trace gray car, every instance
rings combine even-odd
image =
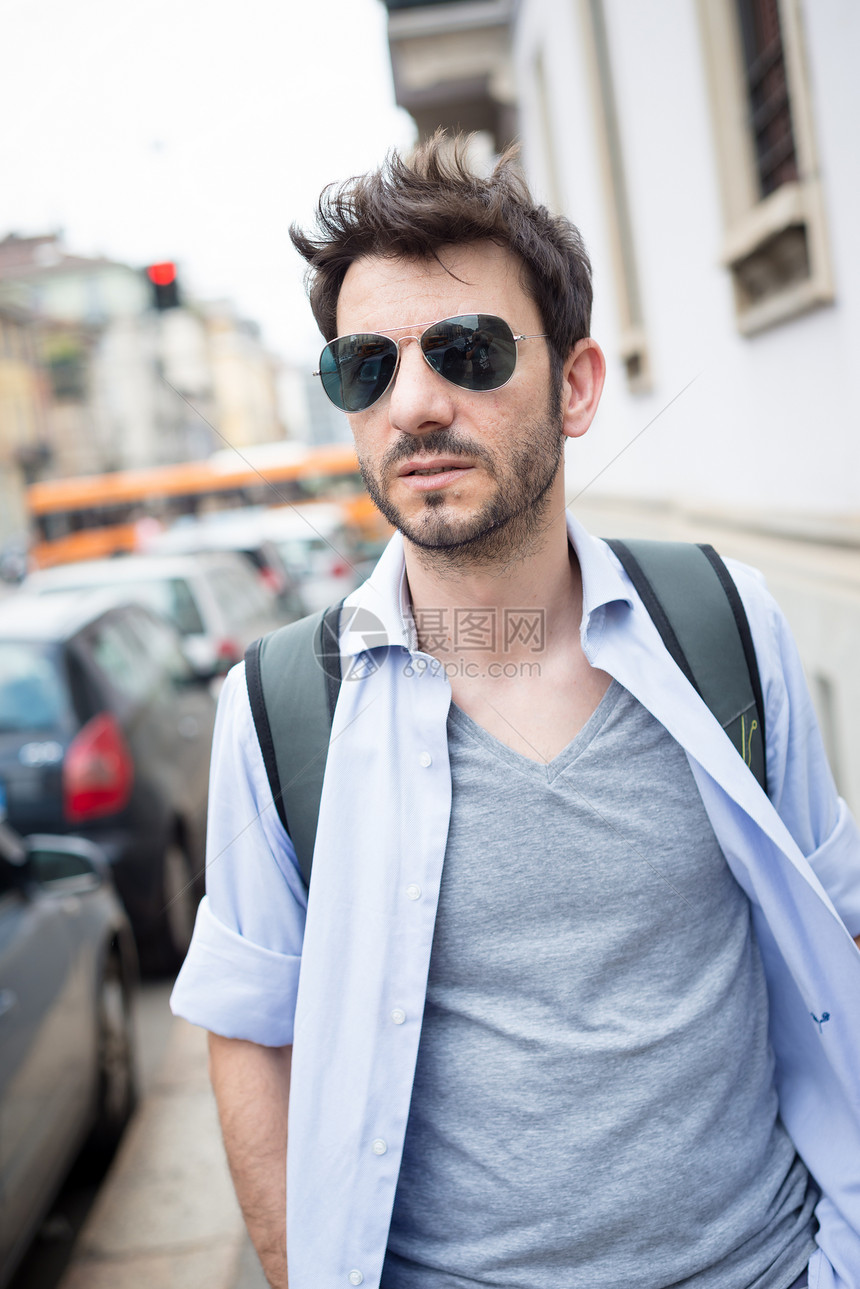
[[[244,656],[245,649],[255,639],[281,625],[288,618],[277,595],[264,584],[243,554],[225,549],[194,554],[134,555],[62,565],[31,574],[22,585],[25,593],[41,594],[98,588],[114,588],[128,597],[139,600],[169,619],[181,635],[186,653],[197,668],[225,671]]]
[[[5,600],[0,611],[0,808],[19,832],[77,833],[100,845],[108,857],[116,886],[129,914],[146,966],[170,969],[178,965],[188,945],[198,897],[202,891],[209,756],[215,709],[209,686],[211,671],[194,672],[170,624],[140,604],[117,603],[113,591],[35,597],[19,593]]]
[[[107,861],[97,847],[79,838],[40,835],[22,839],[0,823],[0,1214],[0,1289],[7,1284],[77,1155],[85,1144],[101,1154],[114,1148],[134,1107],[136,1088],[132,1009],[138,965],[130,925],[111,884]]]

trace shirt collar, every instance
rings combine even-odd
[[[408,590],[402,535],[395,533],[382,555],[371,577],[345,600],[345,608],[354,611],[346,618],[341,637],[341,650],[344,655],[356,656],[375,646],[399,646],[411,651],[418,647]],[[594,537],[568,512],[566,517],[569,538],[580,564],[583,592],[582,634],[585,639],[595,612],[612,602],[621,601],[632,604],[630,585],[617,560],[603,541]]]
[[[593,537],[568,510],[566,516],[569,540],[575,551],[580,565],[583,593],[583,609],[582,628],[586,630],[595,611],[613,602],[623,601],[632,606],[631,586],[619,562],[603,540]]]
[[[370,578],[346,598],[344,608],[353,612],[344,614],[341,636],[341,652],[345,655],[356,656],[375,646],[399,646],[410,650],[415,644],[415,634],[407,582],[402,535],[396,532],[386,547]]]

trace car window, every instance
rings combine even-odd
[[[102,708],[101,696],[98,689],[80,654],[80,641],[72,641],[66,653],[66,666],[72,705],[79,723],[84,724]]]
[[[300,576],[310,572],[310,550],[309,543],[302,539],[295,538],[276,541],[280,555],[289,569],[296,574]]]
[[[4,862],[0,856],[0,898],[16,890],[20,891],[20,881],[16,880],[16,876],[12,867]]]
[[[87,632],[87,641],[94,661],[116,690],[134,700],[140,699],[150,692],[157,675],[157,669],[140,640],[120,617],[115,615],[96,624]]]
[[[166,678],[173,683],[181,683],[190,679],[192,672],[188,660],[183,652],[176,634],[167,623],[148,613],[132,611],[127,616],[126,626],[134,635],[140,647],[144,649],[151,663],[161,679]]]
[[[98,585],[112,585],[128,593],[130,599],[138,600],[169,619],[183,635],[204,633],[205,629],[192,591],[185,577],[164,577],[142,578],[129,577],[121,562],[118,562],[116,581],[100,581]],[[44,588],[46,592],[74,589],[89,589],[94,583],[82,583],[76,586],[70,582]]]
[[[243,599],[248,616],[257,616],[271,612],[272,606],[273,594],[259,578],[253,575],[248,576],[243,564],[232,570],[234,583],[242,587]]]
[[[172,578],[169,583],[171,603],[166,614],[174,624],[182,635],[201,634],[205,632],[205,627],[192,591],[187,580],[180,578]]]
[[[64,724],[69,713],[68,696],[54,658],[46,649],[34,644],[0,641],[0,732],[25,730],[54,729]]]
[[[205,628],[187,579],[180,577],[146,579],[124,584],[131,595],[170,620],[182,635],[203,633]]]
[[[210,578],[214,593],[226,616],[233,622],[243,622],[263,611],[253,572],[249,568],[247,572],[237,567],[224,567],[211,570]]]
[[[242,547],[241,552],[242,556],[246,558],[259,572],[265,568],[267,563],[265,550],[261,547],[257,548]]]

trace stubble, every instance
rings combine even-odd
[[[420,561],[438,572],[511,564],[539,550],[548,523],[551,488],[563,461],[564,437],[558,396],[553,391],[545,414],[518,426],[511,436],[516,439],[507,453],[491,454],[483,444],[448,428],[431,431],[418,442],[406,434],[385,453],[377,470],[359,455],[360,470],[371,499],[386,518],[414,546]],[[429,456],[466,457],[479,462],[495,485],[490,497],[474,512],[458,515],[447,498],[448,489],[425,494],[420,514],[407,518],[391,500],[385,480],[392,478],[398,464],[415,456],[417,447]]]

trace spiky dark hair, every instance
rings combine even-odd
[[[393,151],[379,169],[324,188],[318,204],[316,228],[307,233],[293,224],[289,232],[294,245],[307,262],[308,293],[314,316],[326,341],[337,335],[336,314],[339,292],[349,266],[359,258],[376,255],[433,258],[442,246],[489,240],[513,252],[522,262],[525,288],[536,303],[548,335],[555,377],[574,344],[589,334],[592,297],[591,266],[579,232],[569,220],[534,202],[518,165],[516,145],[506,150],[487,177],[477,174],[469,162],[469,136],[451,136],[440,130],[407,158]]]

